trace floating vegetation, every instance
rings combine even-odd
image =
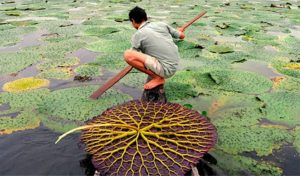
[[[116,28],[112,27],[100,28],[102,27],[90,27],[92,28],[88,28],[85,32],[85,34],[95,36],[101,37],[101,36],[113,33],[119,32],[120,30]]]
[[[36,21],[29,20],[26,20],[22,21],[11,21],[8,23],[14,26],[21,27],[32,26],[38,24],[38,22]]]
[[[144,89],[143,86],[146,82],[147,78],[147,75],[146,74],[136,70],[134,71],[132,71],[119,81],[122,83],[130,87],[138,88],[142,90]]]
[[[41,78],[51,79],[66,80],[70,79],[73,75],[73,70],[70,68],[50,68],[52,69],[48,69],[44,71],[41,71],[37,76]]]
[[[108,69],[113,70],[120,70],[122,68],[126,67],[128,64],[124,60],[123,56],[123,52],[113,52],[115,53],[111,53],[99,54],[101,55],[97,56],[96,61],[95,61],[90,64],[95,64]]]
[[[81,65],[77,67],[74,71],[78,74],[82,76],[85,76],[92,77],[101,75],[101,68],[100,70],[99,66],[90,64],[83,64],[85,65]]]
[[[34,52],[31,50],[29,50],[25,49],[27,50],[22,50],[18,52],[12,53],[1,53],[0,56],[0,75],[4,75],[7,74],[16,73],[22,70],[31,65],[36,63],[42,59],[38,52]]]
[[[36,28],[31,26],[25,27],[20,27],[16,28],[11,26],[13,25],[6,25],[5,27],[4,25],[4,30],[0,31],[0,46],[2,47],[14,45],[22,39],[22,35],[29,34],[27,33],[33,32],[37,29]],[[2,26],[1,24],[0,26]]]
[[[66,58],[58,59],[47,59],[43,62],[37,65],[37,67],[38,69],[44,71],[42,70],[47,70],[55,68],[68,68],[72,66],[78,65],[80,63],[80,59],[76,57],[71,57],[73,58],[68,58],[64,59]]]
[[[280,168],[274,165],[274,163],[265,161],[258,161],[249,157],[242,156],[238,155],[234,155],[223,152],[219,150],[216,150],[211,153],[215,157],[218,162],[217,166],[227,173],[229,175],[244,175],[248,173],[251,173],[255,175],[274,176],[280,176],[283,174],[283,170]]]
[[[21,14],[21,12],[19,11],[7,11],[3,14],[10,16],[20,16]]]
[[[179,100],[191,97],[196,97],[198,94],[196,90],[190,84],[186,84],[169,81],[167,81],[165,85],[166,96],[168,100],[168,101],[173,102],[171,101]]]
[[[288,62],[290,63],[282,62],[278,61],[280,62],[278,62],[272,65],[280,72],[280,73],[291,76],[296,78],[300,78],[300,63],[296,63]]]
[[[92,163],[101,175],[160,175],[164,174],[179,175],[183,175],[191,169],[190,166],[197,163],[200,158],[216,143],[216,132],[214,126],[208,122],[208,120],[200,115],[197,111],[193,111],[178,104],[170,103],[158,103],[135,100],[110,108],[99,116],[88,121],[86,125],[70,131],[61,136],[57,142],[67,134],[76,130],[84,130],[80,138],[86,145],[86,150],[93,155]]]
[[[294,92],[284,91],[280,91],[282,92],[276,92],[263,94],[258,96],[258,99],[264,103],[265,105],[260,108],[263,113],[264,113],[264,117],[268,119],[273,122],[284,124],[291,126],[299,125],[300,123],[299,115],[300,111],[300,93]]]
[[[93,100],[89,99],[90,94],[96,90],[100,86],[83,86],[85,87],[71,88],[54,91],[45,98],[43,102],[39,108],[39,112],[46,117],[43,122],[47,127],[50,122],[50,127],[55,130],[64,131],[68,130],[82,124],[82,122],[87,120],[97,115],[106,109],[110,107],[124,102],[131,99],[130,95],[120,93],[113,89],[110,89],[105,93],[97,100]]]
[[[290,133],[286,129],[276,128],[263,128],[258,126],[244,127],[231,127],[231,128],[219,126],[218,128],[217,126],[219,137],[217,148],[218,148],[228,153],[234,154],[238,154],[238,153],[255,151],[258,156],[268,155],[272,153],[273,150],[278,149],[284,144],[292,141],[292,137]]]
[[[117,40],[119,41],[106,39],[102,39],[97,42],[92,43],[87,46],[87,49],[92,51],[99,52],[123,52],[128,49],[131,48],[131,45],[129,41],[127,40]],[[116,45],[116,43],[117,41],[118,45]]]
[[[278,83],[278,84],[273,85],[273,89],[276,90],[280,90],[285,91],[283,90],[294,91],[299,92],[300,90],[300,79],[295,78],[291,77],[287,77],[289,78],[281,79]],[[279,78],[280,80],[280,77]]]
[[[300,126],[299,126],[294,129],[295,135],[295,139],[293,143],[293,144],[296,148],[299,153],[300,153]]]
[[[20,79],[4,84],[3,89],[4,91],[13,92],[17,92],[29,90],[36,89],[42,87],[47,87],[49,85],[50,81],[44,79],[40,79],[32,77],[27,77],[29,78],[24,78]]]
[[[217,45],[213,45],[209,47],[208,50],[213,53],[218,53],[220,54],[231,53],[235,51],[230,47],[228,46]]]
[[[40,119],[39,115],[34,112],[31,111],[33,110],[23,110],[18,113],[21,113],[16,116],[17,117],[11,117],[8,115],[0,115],[0,135],[13,133],[14,132],[28,129],[32,129],[36,128],[40,126]]]

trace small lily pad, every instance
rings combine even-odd
[[[45,79],[40,79],[32,77],[27,77],[29,78],[24,78],[20,79],[4,84],[3,89],[4,91],[13,92],[17,92],[29,90],[36,89],[41,87],[45,87],[49,85],[50,81],[49,81]]]

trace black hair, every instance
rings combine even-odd
[[[147,21],[148,17],[147,19],[147,15],[144,9],[141,8],[137,6],[135,7],[134,8],[130,10],[129,15],[129,20],[131,21],[135,20],[134,21],[139,24],[140,23],[143,21]]]

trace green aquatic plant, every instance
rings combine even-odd
[[[134,70],[132,71],[119,81],[122,83],[126,85],[127,86],[135,88],[138,88],[142,90],[144,89],[143,86],[146,82],[147,78],[147,75],[136,70]]]
[[[114,105],[119,104],[126,101],[132,99],[129,95],[121,93],[113,89],[110,89],[97,100],[97,101],[89,99],[90,94],[96,90],[100,86],[82,86],[84,87],[71,88],[63,89],[55,91],[45,97],[43,102],[39,105],[39,111],[43,116],[43,122],[47,127],[49,122],[49,127],[55,130],[64,131],[68,130],[73,127],[75,127],[82,124],[82,122],[95,116],[106,109]],[[68,127],[67,129],[61,127]]]
[[[31,65],[36,63],[42,59],[38,52],[35,52],[31,50],[27,49],[23,49],[23,50],[17,52],[9,53],[1,53],[0,56],[0,75],[4,75],[14,73],[16,73],[22,70]]]
[[[21,110],[17,112],[16,111],[17,115],[16,117],[11,117],[8,113],[7,115],[5,114],[0,115],[0,135],[13,133],[13,132],[36,128],[40,126],[40,116],[30,109],[25,110],[19,109]]]
[[[284,144],[286,144],[292,141],[292,137],[288,130],[279,128],[254,126],[246,127],[225,127],[221,126],[217,126],[219,136],[217,148],[218,148],[228,153],[234,154],[238,154],[238,153],[255,151],[258,156],[262,156],[272,154],[273,150],[278,149]]]
[[[117,40],[119,41],[106,39],[102,39],[98,41],[93,43],[90,43],[86,48],[89,50],[97,52],[123,52],[131,47],[131,45],[129,41],[127,40]]]
[[[66,68],[77,65],[80,63],[80,59],[76,57],[71,57],[73,58],[54,59],[46,59],[41,63],[37,64],[37,68],[42,71],[45,70],[47,70],[55,68]]]
[[[58,141],[68,134],[78,130],[83,130],[81,137],[82,142],[86,145],[86,150],[93,155],[92,162],[96,169],[103,175],[183,175],[191,169],[191,165],[195,165],[199,160],[216,142],[216,132],[214,126],[210,123],[196,111],[188,109],[178,104],[172,103],[159,103],[133,100],[111,108],[105,111],[100,115],[88,121],[86,125],[72,130],[59,137]]]
[[[90,64],[94,64],[105,68],[107,69],[114,70],[120,70],[122,68],[126,67],[128,65],[124,60],[123,56],[123,52],[112,52],[114,53],[109,53],[99,54],[96,59],[96,60],[90,63]]]
[[[9,92],[18,92],[30,90],[39,88],[43,87],[47,87],[50,83],[50,81],[48,80],[35,78],[33,77],[26,77],[28,78],[24,78],[20,79],[10,82],[5,83],[3,86],[3,90]]]
[[[100,70],[99,66],[91,64],[83,64],[85,65],[81,65],[76,68],[75,69],[74,71],[81,76],[86,76],[90,77],[97,76],[101,75],[101,68]]]
[[[300,63],[295,62],[291,62],[277,61],[279,62],[274,62],[272,65],[273,67],[277,69],[277,71],[283,74],[297,78],[300,78]]]
[[[234,51],[231,47],[227,46],[219,45],[213,45],[208,48],[208,49],[210,52],[222,54],[229,53],[235,52]]]
[[[51,68],[40,72],[37,76],[37,77],[42,78],[50,79],[67,80],[74,76],[73,71],[71,68]]]
[[[38,24],[38,22],[37,21],[29,20],[26,20],[22,21],[11,21],[8,23],[14,26],[21,27],[32,26]]]
[[[293,143],[293,144],[296,148],[299,153],[300,153],[300,126],[299,126],[295,128],[294,131],[295,139]]]
[[[172,101],[179,100],[191,97],[196,97],[198,94],[196,90],[191,85],[187,84],[180,83],[169,81],[167,81],[165,85],[165,90],[168,101]]]
[[[300,111],[299,107],[300,105],[300,92],[281,91],[280,92],[266,93],[258,96],[258,99],[264,103],[265,105],[260,108],[260,110],[264,113],[264,117],[273,122],[284,124],[291,126],[299,125],[300,123],[299,115]]]
[[[21,12],[19,11],[8,11],[4,12],[5,15],[12,16],[20,16],[21,14]]]
[[[36,28],[31,26],[25,27],[20,27],[14,28],[10,26],[7,26],[4,28],[5,30],[0,31],[0,46],[2,47],[7,46],[14,45],[22,40],[22,36],[31,32],[33,32],[37,29]],[[1,24],[0,26],[2,26]]]
[[[283,90],[299,92],[300,90],[300,79],[295,78],[291,77],[286,77],[288,78],[282,77],[278,77],[280,78],[278,79],[283,78],[276,84],[273,83],[273,89],[277,91],[285,91]]]
[[[117,28],[111,27],[90,27],[92,28],[87,28],[89,29],[85,30],[85,34],[89,35],[96,36],[100,37],[104,35],[115,33],[121,31]]]
[[[234,155],[223,152],[219,150],[214,151],[210,153],[215,157],[218,162],[216,166],[227,174],[225,175],[245,175],[246,173],[250,173],[255,175],[274,176],[280,176],[283,174],[283,170],[275,165],[274,163],[266,161],[258,161],[249,157],[242,156],[238,155]]]

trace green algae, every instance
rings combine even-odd
[[[295,128],[294,131],[295,139],[293,143],[293,144],[297,150],[299,154],[300,152],[300,126],[299,126]]]
[[[218,53],[220,54],[231,53],[235,51],[230,47],[228,46],[217,45],[213,45],[209,47],[208,50],[213,53]]]
[[[5,116],[1,115],[0,118],[0,135],[3,134],[9,134],[14,132],[28,129],[32,129],[36,128],[40,126],[40,119],[39,115],[34,112],[30,110],[23,110],[15,117]]]
[[[26,20],[22,21],[11,21],[8,23],[14,26],[21,27],[32,26],[38,24],[38,22],[31,20]]]
[[[85,76],[92,77],[101,75],[101,68],[100,70],[99,66],[91,64],[83,64],[85,65],[81,65],[76,68],[75,69],[74,71],[81,76]]]
[[[299,106],[300,108],[300,93],[296,92],[283,91],[279,92],[276,92],[263,94],[258,96],[258,99],[262,101],[265,105],[260,108],[260,110],[264,113],[264,117],[273,122],[284,124],[291,126],[299,125],[300,123],[299,115],[300,111]]]
[[[92,28],[87,28],[89,29],[85,30],[85,34],[93,36],[97,36],[100,37],[104,35],[115,33],[121,31],[117,28],[111,27],[102,28],[104,27],[90,27]]]
[[[23,50],[13,53],[1,53],[0,56],[0,75],[2,75],[14,73],[18,72],[24,69],[29,66],[38,62],[42,59],[39,53],[31,51],[32,50]]]
[[[16,80],[11,82],[6,82],[8,83],[4,84],[3,89],[4,91],[13,92],[18,92],[30,90],[48,86],[50,82],[48,80],[40,79],[32,77],[26,77],[28,78],[24,78]]]
[[[53,126],[54,121],[58,123],[58,125],[64,122],[64,121],[68,122],[72,122],[72,124],[82,122],[87,120],[97,115],[101,114],[101,112],[114,105],[120,104],[132,98],[126,94],[123,94],[113,89],[110,89],[105,93],[97,100],[93,100],[89,99],[90,94],[96,90],[100,86],[83,86],[85,87],[72,88],[64,89],[55,91],[48,95],[41,104],[39,108],[39,112],[44,115],[42,116],[48,117],[48,121],[51,121]],[[47,123],[43,121],[44,125],[48,126]]]
[[[222,168],[220,169],[224,171],[229,175],[245,175],[250,173],[254,175],[275,176],[279,176],[283,174],[283,170],[275,165],[274,163],[266,161],[258,161],[248,157],[238,155],[234,155],[228,154],[219,150],[217,150],[210,153],[215,157],[218,162],[217,167]]]
[[[7,11],[3,14],[10,16],[20,16],[21,14],[21,12],[19,11]]]

